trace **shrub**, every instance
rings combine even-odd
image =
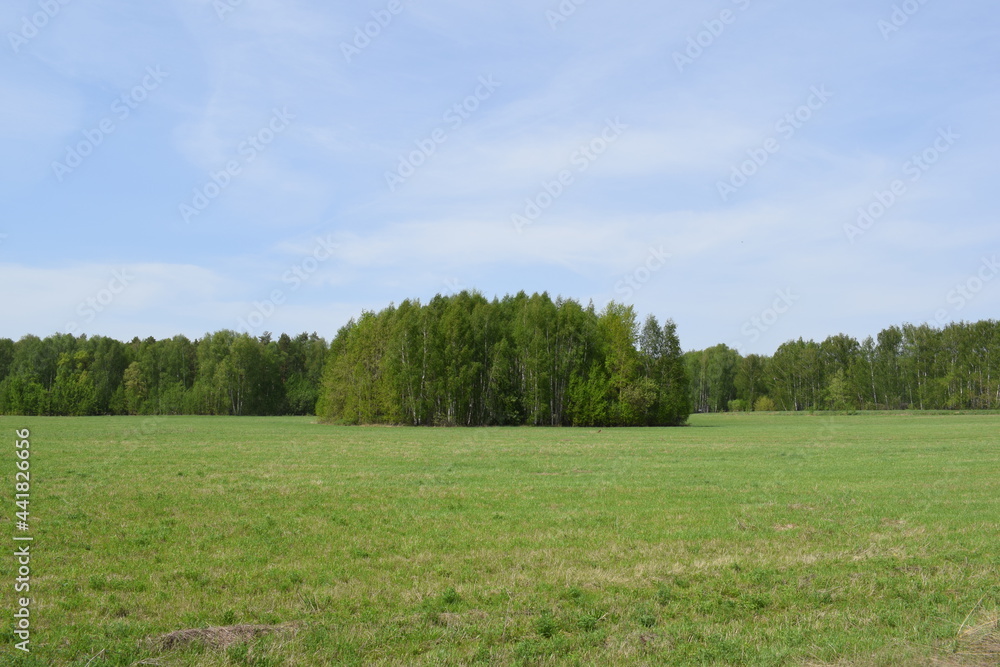
[[[754,405],[754,410],[760,412],[769,412],[776,411],[777,407],[773,399],[767,396],[762,396],[757,399]]]

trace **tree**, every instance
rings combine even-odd
[[[128,364],[126,346],[119,341],[110,338],[97,336],[87,340],[84,347],[93,358],[90,368],[95,390],[95,413],[100,414],[120,414],[124,411],[122,386],[124,371]]]
[[[611,302],[599,316],[598,327],[605,360],[604,364],[612,397],[609,412],[610,425],[626,425],[638,423],[655,398],[655,387],[640,379],[640,358],[636,347],[638,336],[636,317],[633,307]]]
[[[831,379],[828,389],[830,407],[835,410],[846,411],[854,408],[854,395],[850,384],[847,377],[847,373],[844,369],[838,368]]]
[[[5,338],[0,338],[0,381],[3,381],[9,374],[14,361],[15,353],[15,344],[13,340]]]
[[[147,387],[142,375],[141,367],[139,361],[133,361],[124,372],[123,380],[124,384],[124,395],[125,405],[129,415],[134,415],[140,414],[143,404],[147,396]]]
[[[73,353],[61,353],[57,363],[57,375],[51,391],[51,411],[55,414],[61,415],[84,416],[96,414],[97,404],[97,393],[90,370],[92,359],[90,354],[84,350],[79,350]]]
[[[528,296],[523,292],[490,302],[478,293],[464,292],[448,297],[438,295],[425,305],[410,300],[376,313],[366,313],[340,330],[330,346],[316,410],[324,419],[342,423],[387,423],[469,425],[628,425],[684,423],[689,414],[688,383],[674,324],[669,321],[661,331],[654,319],[645,333],[646,351],[637,350],[638,332],[633,307],[611,303],[598,315],[591,304],[585,308],[573,300],[552,299],[545,293]]]
[[[641,358],[646,380],[650,383],[653,397],[647,409],[646,424],[652,426],[671,426],[680,425],[686,422],[691,412],[690,391],[690,383],[679,340],[676,333],[676,324],[671,320],[667,320],[661,329],[656,318],[652,314],[645,321],[640,339]]]
[[[692,380],[692,402],[699,412],[721,412],[726,410],[731,400],[738,398],[735,380],[739,363],[741,358],[738,352],[722,344],[697,352],[691,352],[685,355],[686,364]]]
[[[750,354],[740,360],[734,382],[738,398],[744,402],[748,409],[753,409],[758,397],[766,394],[768,390],[767,379],[767,367],[765,358],[756,354]]]
[[[772,393],[771,397],[781,410],[790,411],[797,411],[806,408],[802,357],[805,344],[800,338],[798,341],[790,341],[779,346],[769,365]]]
[[[880,332],[877,337],[877,344],[875,352],[875,360],[876,392],[884,409],[902,409],[912,402],[904,399],[904,389],[901,365],[901,361],[903,353],[903,333],[899,327],[893,326]]]

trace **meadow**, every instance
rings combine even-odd
[[[188,417],[0,418],[5,517],[14,531],[14,429],[31,428],[32,652],[16,651],[12,634],[16,561],[10,554],[0,559],[5,628],[0,663],[12,665],[605,665],[994,665],[1000,663],[1000,414],[861,413],[693,415],[690,427],[608,429],[532,428],[436,429],[328,426],[312,418]]]

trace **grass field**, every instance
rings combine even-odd
[[[1000,415],[830,415],[694,415],[691,427],[676,429],[436,429],[331,427],[298,418],[2,418],[5,516],[14,535],[14,429],[32,430],[32,654],[13,649],[14,557],[0,562],[6,625],[0,663],[15,665],[800,665],[991,665],[1000,663]],[[227,631],[170,633],[225,626]]]

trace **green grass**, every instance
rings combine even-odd
[[[691,427],[678,429],[432,429],[331,427],[298,418],[2,418],[5,508],[13,521],[14,428],[32,429],[33,653],[23,656],[5,638],[0,663],[18,665],[800,665],[997,664],[1000,599],[1000,415],[861,414],[855,415],[694,415]],[[240,624],[281,625],[285,629],[217,648],[202,641],[166,648],[147,640],[178,630]],[[0,560],[5,610],[13,607],[14,560]]]

